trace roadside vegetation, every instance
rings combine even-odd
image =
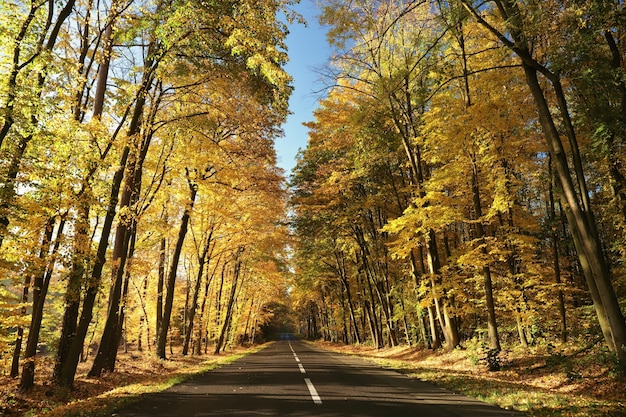
[[[140,398],[141,395],[162,391],[191,377],[231,362],[243,356],[262,349],[264,345],[230,350],[219,355],[201,356],[185,356],[177,355],[168,360],[161,360],[152,354],[130,353],[120,353],[116,372],[104,374],[101,378],[87,377],[88,368],[86,361],[79,366],[73,390],[51,384],[51,374],[44,372],[51,366],[43,366],[34,386],[28,393],[23,394],[18,391],[18,381],[5,376],[0,376],[0,416],[44,416],[49,417],[90,416],[94,417],[109,416],[116,410]],[[42,361],[50,360],[44,357]]]
[[[410,377],[417,378],[474,398],[508,409],[513,409],[533,417],[626,417],[626,378],[620,373],[612,356],[596,344],[581,343],[577,346],[550,345],[533,347],[529,350],[516,349],[504,350],[500,357],[501,370],[490,371],[486,352],[474,341],[470,341],[465,348],[447,352],[405,346],[401,347],[378,349],[368,346],[341,345],[325,342],[315,343],[326,349],[359,357],[405,374]]]

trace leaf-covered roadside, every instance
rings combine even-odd
[[[4,416],[43,416],[48,417],[87,416],[94,417],[111,415],[115,410],[138,399],[142,395],[162,391],[191,377],[229,363],[241,357],[259,350],[267,345],[245,348],[237,348],[221,355],[205,356],[176,356],[169,360],[160,360],[150,354],[124,353],[120,352],[120,359],[117,372],[105,374],[102,378],[90,378],[86,376],[88,369],[88,363],[81,363],[74,389],[70,390],[55,387],[49,384],[49,375],[44,375],[43,370],[51,367],[41,367],[42,371],[41,379],[27,395],[19,394],[16,389],[18,381],[4,376],[0,377],[0,402],[2,406],[0,414]]]
[[[530,353],[519,350],[509,351],[503,359],[503,370],[496,372],[489,372],[481,359],[478,347],[470,346],[463,350],[456,349],[450,353],[406,347],[376,349],[370,346],[347,346],[318,342],[325,349],[356,356],[415,378],[430,382],[458,393],[482,400],[507,409],[514,409],[532,417],[626,417],[626,393],[624,389],[626,378],[622,375],[616,375],[614,365],[604,351],[596,346],[586,349],[568,350],[553,346],[535,347]]]

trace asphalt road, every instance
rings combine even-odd
[[[518,417],[522,415],[468,398],[351,357],[327,352],[295,340],[281,340],[256,353],[175,386],[161,393],[148,396],[129,407],[112,414],[117,417],[156,416],[277,416],[409,417]]]

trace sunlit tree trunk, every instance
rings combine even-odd
[[[33,282],[33,299],[31,317],[31,321],[24,355],[26,363],[24,365],[22,372],[22,377],[20,383],[20,390],[25,390],[32,386],[34,379],[34,359],[38,348],[42,322],[44,313],[44,306],[50,282],[56,261],[55,257],[58,251],[64,231],[66,220],[62,217],[57,227],[57,231],[54,243],[50,252],[45,254],[49,257],[45,265],[37,274]]]
[[[158,331],[161,326],[163,315],[163,297],[165,277],[166,265],[166,252],[167,246],[166,238],[162,237],[160,240],[159,261],[158,268],[157,291],[156,304],[156,320],[155,335],[158,335]]]
[[[190,193],[189,202],[182,217],[177,240],[173,253],[166,285],[166,294],[164,302],[163,313],[161,324],[158,330],[157,339],[157,344],[156,353],[159,358],[166,359],[167,336],[169,331],[170,321],[173,305],[176,277],[177,270],[182,250],[183,245],[188,229],[189,220],[193,209],[198,189],[197,183],[191,179],[189,170],[187,170],[187,176]]]
[[[196,312],[198,308],[198,301],[205,266],[211,258],[210,252],[214,246],[212,243],[213,230],[211,229],[207,238],[203,245],[201,253],[198,260],[198,270],[190,307],[187,330],[185,332],[185,336],[182,353],[184,355],[188,355],[189,346],[194,327],[194,320]]]
[[[500,350],[500,344],[497,325],[493,292],[493,287],[491,273],[491,268],[487,265],[482,267],[483,283],[487,313],[487,322],[489,342],[490,349]],[[475,224],[475,228],[478,241],[478,245],[482,247],[480,250],[483,256],[487,256],[487,249],[485,246],[485,239],[486,235],[482,221],[482,207],[478,182],[478,168],[475,161],[472,161],[472,188],[474,211],[477,223]]]
[[[24,284],[22,299],[23,306],[21,313],[24,317],[27,313],[26,304],[29,298],[29,291],[34,277],[42,267],[41,263],[45,262],[48,254],[49,248],[53,233],[55,218],[53,217],[48,219],[44,227],[40,250],[38,260],[40,264],[32,269],[35,269],[26,273]],[[32,364],[25,364],[20,385],[23,391],[33,386],[34,380],[34,356],[37,352],[31,352],[32,348],[27,347],[25,357],[25,361],[30,361]],[[22,341],[24,332],[23,326],[19,326],[17,330],[17,337],[15,342],[10,376],[15,379],[19,374],[19,361],[21,354]],[[39,332],[40,322],[37,318],[38,314],[36,312],[41,294],[37,298],[33,293],[33,312],[31,316],[31,323],[28,335],[30,339],[33,332]],[[41,292],[41,282],[39,285],[33,284],[33,292]],[[38,340],[37,336],[35,343],[35,347]]]

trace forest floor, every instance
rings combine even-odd
[[[375,362],[384,367],[394,369],[406,375],[424,380],[459,393],[510,409],[514,409],[532,417],[626,417],[626,378],[623,372],[619,372],[611,356],[602,351],[597,345],[584,348],[532,347],[526,350],[504,351],[497,361],[501,366],[500,371],[489,371],[484,355],[476,348],[459,349],[449,353],[406,347],[379,349],[366,346],[349,346],[317,342],[326,349],[352,355]]]
[[[115,410],[143,394],[154,392],[159,392],[192,376],[231,362],[249,353],[259,350],[261,345],[250,348],[239,348],[217,355],[190,356],[173,355],[167,360],[160,360],[148,352],[119,353],[115,373],[106,373],[100,378],[90,378],[86,376],[92,360],[80,363],[73,389],[62,389],[51,385],[52,358],[41,358],[36,366],[36,385],[26,393],[18,393],[19,379],[12,379],[6,375],[0,375],[0,416],[49,417],[74,416],[108,416]]]

